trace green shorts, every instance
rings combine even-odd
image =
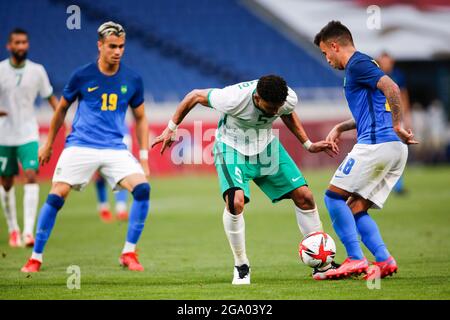
[[[264,151],[254,156],[245,156],[233,148],[219,141],[216,142],[214,148],[214,159],[222,194],[225,200],[225,195],[226,191],[233,188],[243,189],[246,203],[250,201],[250,196],[249,181],[253,180],[266,195],[270,198],[273,203],[277,202],[288,197],[289,193],[297,188],[308,184],[295,163],[276,137],[266,148]]]
[[[0,146],[0,176],[4,176],[7,177],[17,175],[19,172],[18,160],[21,163],[23,170],[32,170],[37,171],[39,165],[38,160],[38,141],[33,141],[31,142],[17,146]]]

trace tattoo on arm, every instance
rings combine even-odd
[[[378,89],[382,91],[386,98],[390,106],[393,123],[394,128],[395,127],[401,124],[402,116],[401,103],[401,99],[400,90],[398,86],[391,78],[386,75],[382,76],[377,84]]]

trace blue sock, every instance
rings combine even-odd
[[[116,203],[121,202],[122,202],[126,204],[128,200],[128,191],[124,189],[125,190],[120,190],[120,191],[115,193],[115,195]]]
[[[394,191],[398,193],[403,191],[404,187],[404,184],[403,177],[402,175],[394,186]]]
[[[56,194],[49,194],[46,201],[40,211],[37,226],[36,239],[33,251],[37,253],[42,253],[45,245],[49,237],[55,223],[57,212],[60,210],[64,203],[64,199]]]
[[[95,187],[96,185],[96,189],[97,199],[99,203],[105,203],[108,201],[107,198],[107,191],[104,178],[102,177],[100,177],[96,180]]]
[[[325,203],[331,218],[333,227],[346,249],[348,257],[353,260],[359,260],[365,258],[359,243],[358,235],[355,220],[350,208],[346,203],[346,199],[337,193],[327,190],[325,194]]]
[[[367,212],[359,212],[354,217],[359,234],[360,233],[362,241],[369,250],[375,257],[376,261],[379,262],[387,260],[391,256],[387,249],[383,241],[379,230],[375,221],[370,216]]]
[[[149,209],[150,197],[150,185],[147,183],[143,183],[138,185],[133,189],[132,193],[134,200],[132,204],[130,212],[128,228],[127,237],[127,242],[134,244],[136,244],[138,241],[142,232]]]

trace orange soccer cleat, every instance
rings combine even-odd
[[[41,261],[34,259],[30,258],[25,265],[21,268],[21,272],[28,273],[40,272],[39,271],[42,263],[41,262]]]
[[[144,271],[144,267],[140,264],[137,258],[137,253],[135,252],[129,252],[125,253],[122,253],[119,259],[119,262],[123,267],[127,267],[129,270],[134,271]]]
[[[100,212],[100,217],[103,222],[108,223],[112,222],[114,219],[113,215],[112,214],[109,209],[101,209]]]
[[[388,276],[391,276],[398,271],[398,267],[396,262],[394,258],[391,256],[386,260],[381,262],[373,262],[371,266],[369,267],[366,276],[363,278],[366,280],[372,280],[378,278],[384,278]]]
[[[14,247],[22,247],[22,243],[21,239],[20,232],[19,230],[13,230],[9,235],[9,246]]]

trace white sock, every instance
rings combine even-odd
[[[5,191],[1,185],[0,187],[0,198],[5,217],[7,222],[9,233],[13,231],[18,231],[19,227],[17,221],[16,203],[15,194],[15,189],[13,186],[9,191]]]
[[[31,257],[33,259],[40,261],[42,264],[43,258],[43,254],[41,253],[37,253],[33,251]]]
[[[116,209],[116,213],[127,211],[127,206],[126,202],[119,201],[121,202],[116,202],[115,209]]]
[[[34,183],[35,184],[24,184],[24,196],[23,200],[24,212],[24,235],[30,234],[33,235],[39,199],[39,185]]]
[[[101,202],[103,203],[98,203],[98,211],[109,210],[109,204],[106,202]]]
[[[125,242],[124,249],[123,247],[122,253],[135,252],[136,244],[133,244],[129,242]]]
[[[246,254],[245,239],[245,221],[243,216],[243,212],[237,215],[232,215],[225,207],[223,214],[223,219],[224,229],[230,244],[233,253],[236,267],[245,264],[249,265],[249,261]]]
[[[298,224],[300,230],[303,236],[305,236],[313,232],[322,231],[322,225],[319,214],[317,208],[306,210],[301,209],[295,206],[295,210]]]

